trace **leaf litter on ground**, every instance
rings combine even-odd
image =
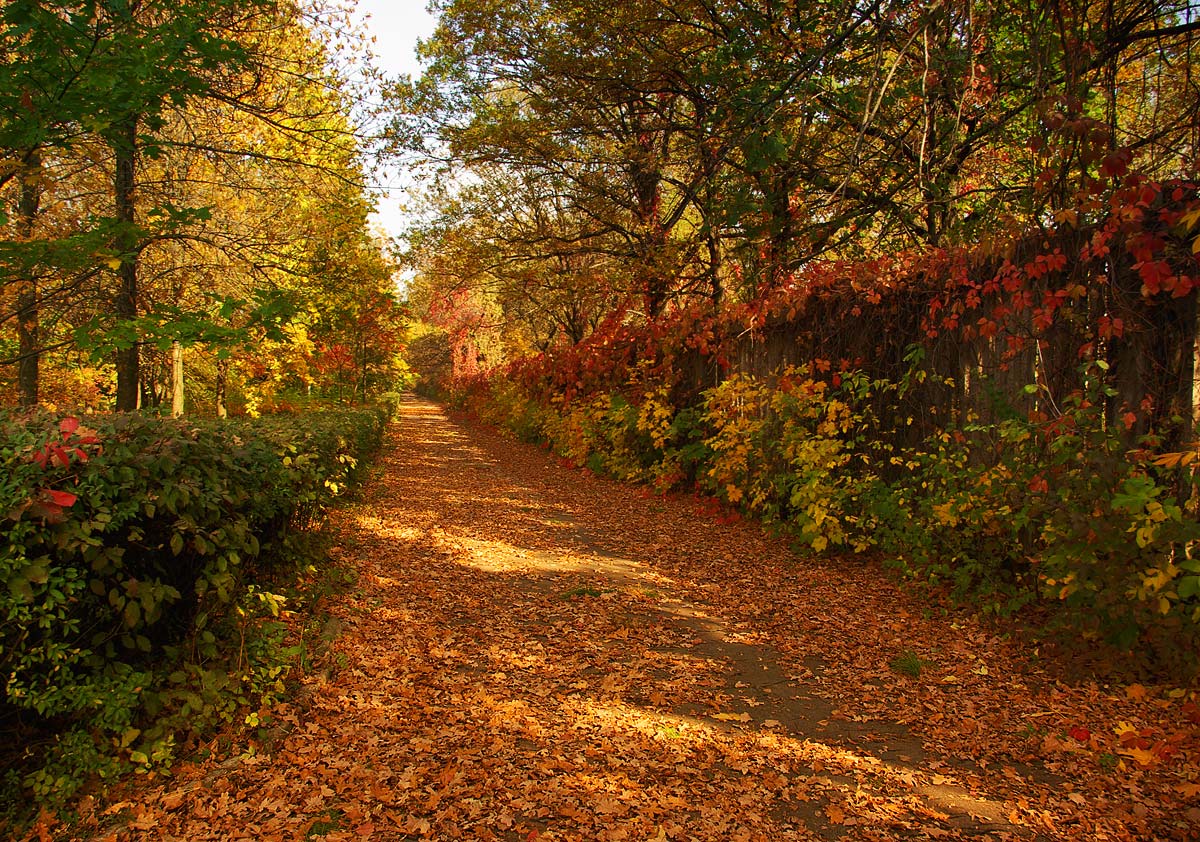
[[[249,739],[227,755],[179,765],[173,776],[126,785],[107,802],[84,799],[77,824],[57,835],[98,840],[373,839],[587,840],[993,839],[1182,840],[1200,837],[1200,714],[1194,689],[1068,681],[1057,667],[969,615],[939,616],[860,559],[803,559],[754,524],[713,513],[684,494],[647,500],[641,490],[561,467],[551,455],[413,398],[407,402],[382,454],[383,471],[358,504],[334,514],[338,559],[358,569],[358,587],[328,605],[339,629],[329,672],[309,675],[302,700],[272,710],[281,734],[268,745]]]

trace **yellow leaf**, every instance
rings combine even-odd
[[[1151,461],[1161,467],[1171,468],[1181,463],[1184,453],[1180,452],[1162,453]]]
[[[109,257],[104,259],[104,264],[110,269],[115,271],[119,269],[121,265],[121,260],[116,257]]]
[[[1139,548],[1144,548],[1154,541],[1155,529],[1151,526],[1143,526],[1137,529],[1136,536],[1136,542]]]
[[[1153,764],[1156,760],[1155,756],[1152,750],[1133,747],[1127,748],[1119,748],[1118,753],[1131,759],[1143,766],[1148,766]]]
[[[739,714],[727,713],[718,713],[713,715],[713,718],[722,721],[749,722],[751,718],[750,714],[744,712]]]
[[[1076,210],[1068,208],[1058,211],[1055,215],[1055,221],[1062,225],[1074,226],[1077,224],[1078,214]]]
[[[958,525],[959,519],[952,509],[953,504],[949,502],[946,503],[936,504],[931,507],[933,513],[940,524],[947,525],[952,527]]]
[[[1152,568],[1146,571],[1145,576],[1142,580],[1142,584],[1146,588],[1156,591],[1161,590],[1171,583],[1171,581],[1180,570],[1173,564],[1168,564],[1164,569],[1160,570]]]

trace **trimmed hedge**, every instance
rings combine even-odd
[[[0,416],[0,668],[0,732],[20,739],[52,740],[49,765],[20,782],[40,796],[52,796],[116,747],[136,764],[165,759],[160,742],[139,749],[141,732],[132,726],[165,709],[200,705],[184,686],[223,681],[201,671],[180,670],[181,662],[200,663],[216,658],[221,646],[221,621],[249,597],[278,614],[278,604],[258,586],[266,576],[278,575],[296,534],[317,525],[327,504],[357,480],[367,455],[379,447],[386,417],[380,411],[360,410],[216,422],[119,415],[81,419],[44,413]],[[49,774],[55,755],[70,768]]]

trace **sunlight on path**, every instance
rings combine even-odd
[[[799,581],[785,547],[746,524],[717,524],[683,498],[645,498],[630,488],[560,468],[549,455],[482,429],[455,425],[430,403],[408,400],[383,459],[384,474],[367,490],[365,503],[336,515],[341,541],[334,555],[359,571],[358,587],[332,607],[338,636],[328,675],[312,675],[303,702],[273,711],[282,728],[253,755],[182,769],[178,782],[156,792],[132,824],[108,838],[221,839],[737,840],[744,842],[814,839],[1069,838],[1044,808],[1044,785],[1015,765],[978,764],[965,752],[950,755],[914,735],[906,724],[878,716],[897,697],[932,719],[915,692],[873,665],[892,640],[878,618],[859,618],[844,609],[880,584],[810,568]],[[1122,839],[1118,828],[1096,824],[1081,839]],[[912,609],[891,595],[893,617]]]

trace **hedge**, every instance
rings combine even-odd
[[[366,409],[232,421],[177,420],[129,414],[82,418],[45,413],[0,415],[0,530],[0,734],[44,744],[19,781],[5,781],[10,798],[15,788],[51,799],[73,788],[108,757],[147,765],[167,758],[172,738],[167,729],[142,732],[148,717],[172,708],[194,717],[215,685],[229,686],[212,664],[221,650],[222,621],[248,599],[277,613],[279,604],[259,585],[286,563],[294,536],[316,525],[329,502],[357,480],[368,454],[379,446],[385,419],[383,413]]]

